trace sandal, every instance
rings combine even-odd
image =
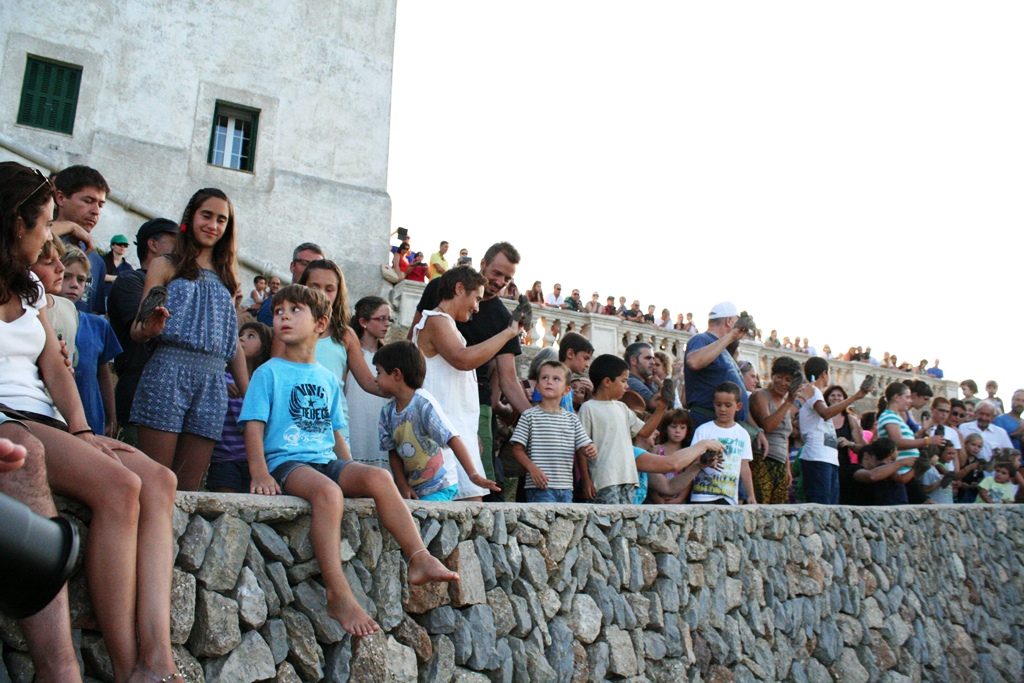
[[[135,667],[139,672],[157,683],[175,683],[180,681],[180,683],[189,683],[187,678],[182,673],[173,673],[163,677],[159,677],[156,673],[137,663]]]

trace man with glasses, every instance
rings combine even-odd
[[[97,170],[81,165],[75,165],[64,169],[54,176],[55,198],[57,208],[56,221],[67,221],[78,225],[88,233],[92,232],[98,223],[111,188]],[[91,281],[82,297],[75,305],[81,312],[101,314],[106,312],[105,300],[102,294],[107,271],[104,259],[93,251],[90,245],[80,241],[77,245],[86,252],[89,260]],[[71,242],[73,238],[65,237],[65,240]]]
[[[957,449],[957,462],[963,462],[962,439],[960,434],[955,425],[959,423],[958,419],[954,425],[954,420],[951,416],[952,411],[949,399],[940,396],[934,398],[931,404],[931,417],[928,425],[925,430],[927,436],[938,436],[950,443]]]
[[[582,312],[584,308],[584,304],[580,298],[580,292],[578,289],[574,289],[571,294],[570,298],[565,299],[566,309],[571,311]]]
[[[545,305],[551,307],[564,309],[568,308],[564,298],[561,293],[562,287],[559,283],[554,284],[552,292],[547,295],[545,299]]]
[[[293,251],[293,257],[289,267],[293,285],[298,282],[308,265],[313,261],[325,258],[322,248],[314,243],[306,242],[297,246]],[[273,298],[275,279],[278,289],[281,283],[279,278],[272,277],[269,284],[272,292],[263,303],[257,315],[257,320],[271,327],[273,326],[273,315],[271,309],[271,303]]]

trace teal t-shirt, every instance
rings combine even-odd
[[[347,401],[344,391],[345,374],[347,370],[347,351],[344,345],[336,343],[330,336],[318,340],[315,350],[316,360],[336,377],[342,389],[342,411],[344,419],[344,426],[341,430],[347,441],[350,439],[349,426],[350,422]]]
[[[302,364],[273,358],[258,368],[252,376],[238,420],[240,426],[251,420],[265,422],[264,449],[269,472],[286,461],[324,463],[336,460],[334,430],[342,431],[346,426],[342,407],[344,399],[340,384],[331,372],[318,363]]]

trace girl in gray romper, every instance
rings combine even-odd
[[[139,447],[178,475],[178,490],[197,490],[207,469],[215,442],[220,438],[228,399],[224,371],[226,363],[243,397],[249,383],[244,355],[238,346],[237,319],[233,302],[238,285],[235,269],[234,209],[224,192],[209,187],[194,194],[186,208],[173,255],[155,260],[147,273],[143,299],[155,285],[168,288],[166,306],[158,307],[148,319],[132,327],[132,338],[138,341],[156,340],[157,346],[140,379],[130,419],[139,426]]]

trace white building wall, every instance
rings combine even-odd
[[[50,1],[6,0],[0,7],[0,159],[21,159],[17,151],[51,161],[54,168],[83,162],[102,171],[122,207],[106,212],[95,230],[96,244],[105,246],[114,233],[133,235],[145,217],[129,210],[134,203],[178,221],[190,194],[204,186],[218,186],[231,197],[237,212],[240,251],[253,262],[269,261],[285,272],[294,244],[315,240],[342,266],[354,296],[378,292],[381,282],[378,264],[386,261],[391,209],[386,189],[396,0],[284,0],[160,3],[131,0]],[[82,66],[83,70],[74,134],[69,136],[16,124],[27,54]],[[254,173],[209,166],[207,157],[216,100],[260,110]]]

